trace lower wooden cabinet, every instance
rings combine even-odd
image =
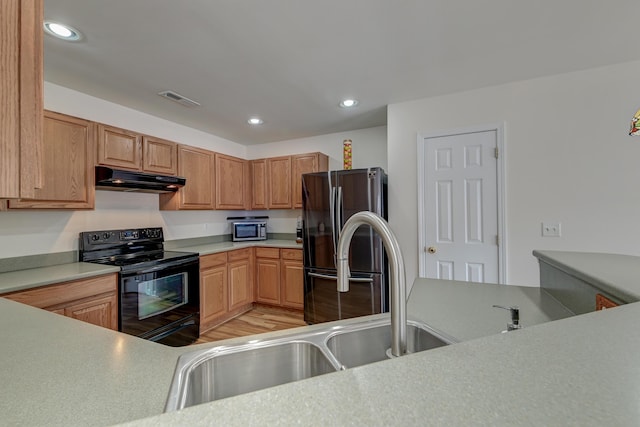
[[[281,305],[285,307],[300,309],[304,309],[304,271],[302,259],[302,250],[298,249],[281,249]]]
[[[206,331],[251,309],[254,302],[296,309],[304,309],[302,249],[283,249],[267,247],[241,249],[201,256],[200,261],[200,270],[201,332]]]
[[[256,250],[256,302],[303,310],[303,274],[302,253],[300,249],[258,248]]]
[[[597,293],[599,294],[596,294],[596,311],[599,311],[605,309],[618,307],[619,304],[618,304],[610,299],[601,294]]]
[[[228,252],[228,260],[229,296],[229,310],[231,311],[245,307],[250,307],[253,302],[253,276],[252,272],[253,260],[253,248],[247,248]]]
[[[280,305],[281,301],[280,294],[281,266],[280,265],[280,249],[276,248],[268,248],[258,247],[256,250],[256,302],[274,305]]]
[[[117,296],[118,284],[117,274],[110,274],[86,279],[72,281],[0,295],[2,297],[18,302],[47,310],[52,312],[114,330],[118,330],[118,300]]]
[[[118,305],[117,294],[111,294],[101,297],[91,298],[90,300],[82,302],[74,303],[64,308],[64,315],[82,321],[116,330],[118,329],[117,320]]]
[[[200,327],[201,333],[253,308],[253,248],[247,248],[233,251],[201,256],[200,261],[200,279],[201,323]]]
[[[227,255],[225,251],[224,253],[200,256],[200,276],[201,326],[215,323],[217,319],[223,318],[227,314],[228,310],[227,260]]]

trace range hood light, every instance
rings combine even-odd
[[[118,179],[111,181],[115,184],[120,184],[124,183],[124,181],[119,179]]]

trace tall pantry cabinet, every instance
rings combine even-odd
[[[36,189],[42,186],[42,177],[41,167],[43,98],[43,0],[3,0],[0,4],[0,40],[2,44],[0,55],[0,113],[0,198],[33,198]]]

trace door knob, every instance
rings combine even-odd
[[[427,248],[427,252],[431,254],[432,254],[436,253],[437,249],[435,248],[437,247],[431,246]]]

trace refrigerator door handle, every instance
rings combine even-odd
[[[337,282],[337,276],[328,275],[324,274],[314,273],[311,272],[307,274],[312,277],[318,278],[332,280],[336,280]]]
[[[330,193],[330,205],[331,227],[332,239],[334,250],[334,255],[337,250],[336,225],[336,212],[335,208],[336,194],[336,188],[332,186]]]
[[[373,278],[359,278],[349,277],[349,281],[352,282],[369,283],[373,283]]]
[[[330,280],[334,280],[337,281],[337,276],[323,274],[310,272],[307,274],[312,277]],[[364,283],[373,283],[374,279],[372,278],[357,278],[351,277],[350,276],[349,281],[353,282]]]
[[[341,234],[342,230],[343,218],[343,200],[342,187],[338,186],[337,189],[337,198],[336,196],[337,204],[336,210],[337,224],[337,237],[339,238]],[[337,251],[337,245],[336,248]]]

